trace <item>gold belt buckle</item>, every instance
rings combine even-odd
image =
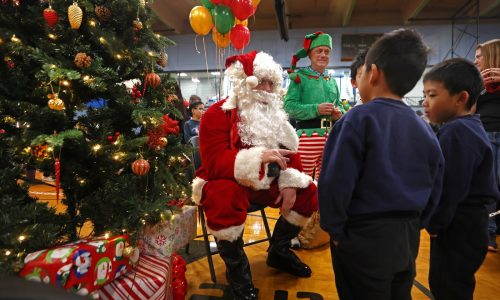
[[[322,118],[321,121],[321,129],[330,129],[332,124],[331,120],[326,118]]]

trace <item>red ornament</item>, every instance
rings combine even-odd
[[[230,33],[230,37],[231,43],[235,49],[240,50],[247,46],[249,44],[250,40],[250,32],[248,28],[240,24],[238,24],[233,27]]]
[[[178,254],[174,253],[172,256],[172,294],[174,300],[178,300],[185,299],[187,292],[187,282],[185,274],[186,268],[186,262]]]
[[[57,23],[59,18],[57,12],[54,10],[49,6],[49,8],[44,9],[43,14],[44,17],[48,26],[51,27],[55,26]]]
[[[137,175],[141,176],[145,175],[149,172],[150,166],[149,162],[146,160],[142,158],[140,158],[132,163],[132,172]]]
[[[120,132],[115,132],[113,136],[111,136],[111,135],[107,137],[108,141],[112,144],[116,142],[120,135]]]
[[[160,127],[150,130],[148,130],[147,135],[148,135],[148,139],[147,143],[150,148],[155,150],[159,150],[163,147],[166,146],[166,143],[162,143],[165,135],[163,129]]]
[[[161,79],[159,75],[153,72],[146,74],[144,82],[144,86],[143,93],[141,94],[145,94],[145,92],[148,86],[155,88],[159,86],[161,82]]]
[[[15,65],[14,61],[9,59],[9,60],[6,61],[6,64],[9,70],[13,69],[15,66]]]
[[[250,0],[232,0],[231,7],[232,13],[233,11],[234,16],[240,20],[244,20],[251,16],[254,12],[254,9],[252,5],[252,1]]]

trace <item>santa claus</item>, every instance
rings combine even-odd
[[[296,236],[313,212],[317,210],[317,190],[310,176],[303,173],[298,153],[298,138],[294,129],[289,123],[287,115],[283,110],[280,95],[282,83],[282,69],[269,54],[254,51],[250,53],[227,58],[225,74],[232,84],[232,95],[210,107],[202,117],[199,133],[200,151],[202,164],[193,183],[193,197],[196,203],[201,204],[205,213],[209,230],[215,238],[219,252],[226,265],[228,282],[236,299],[257,299],[257,292],[253,285],[248,260],[243,249],[242,236],[248,208],[250,203],[262,204],[280,209],[281,215],[275,226],[268,253],[267,265],[300,277],[310,277],[311,269],[298,258],[290,248],[290,240]],[[271,164],[279,166],[279,174],[273,175],[269,174]]]

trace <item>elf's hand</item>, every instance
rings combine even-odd
[[[342,113],[339,108],[335,107],[334,108],[331,114],[331,117],[333,121],[336,121],[342,117]]]
[[[334,109],[334,105],[331,103],[322,103],[318,105],[317,109],[319,114],[322,115],[331,115]]]

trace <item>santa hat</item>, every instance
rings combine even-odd
[[[303,58],[307,57],[311,50],[315,48],[320,46],[324,46],[328,47],[332,50],[332,37],[328,34],[319,31],[314,33],[306,35],[304,39],[303,48],[299,50],[292,56],[291,69],[290,74],[296,69],[296,65],[299,60]]]
[[[280,65],[275,62],[269,54],[262,52],[253,51],[249,53],[233,56],[227,58],[225,66],[228,72],[232,68],[237,68],[240,63],[242,65],[244,75],[240,73],[239,79],[244,79],[248,87],[254,88],[259,84],[259,80],[266,79],[272,81],[275,87],[281,88],[282,76],[282,69]]]

